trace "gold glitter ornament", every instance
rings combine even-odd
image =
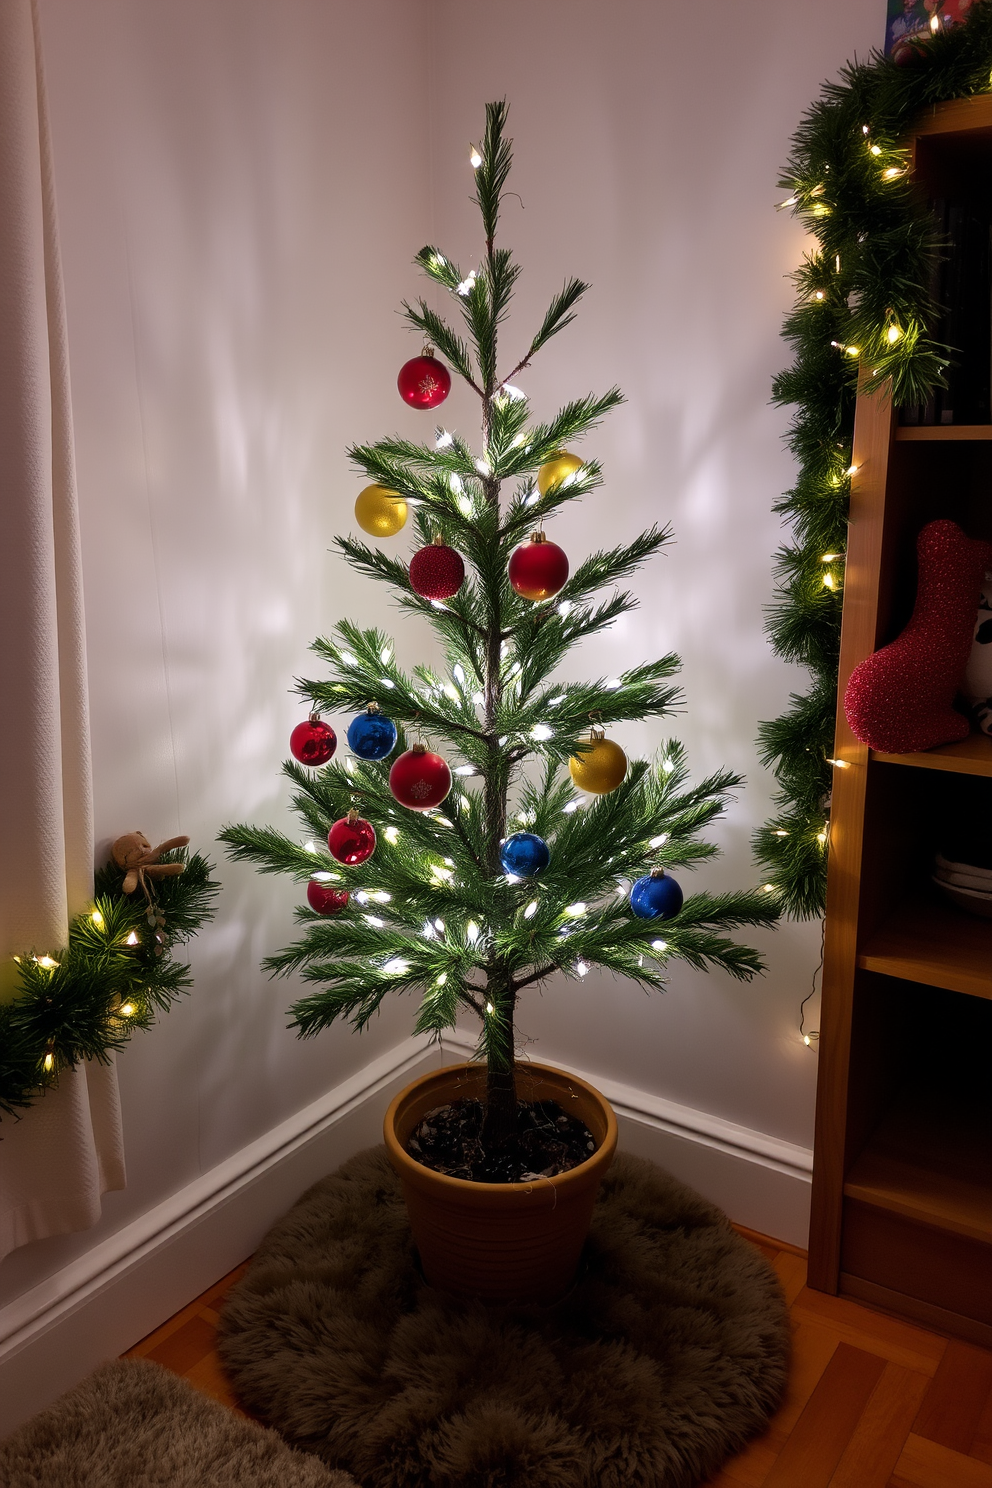
[[[396,535],[405,525],[408,517],[408,505],[396,492],[377,484],[366,486],[359,494],[355,504],[355,518],[362,530],[376,537],[388,537]]]
[[[538,473],[538,490],[543,497],[552,486],[558,485],[570,475],[581,469],[584,463],[580,458],[566,451],[558,451],[550,459],[540,466]]]
[[[618,787],[625,777],[628,763],[626,755],[620,746],[607,738],[601,729],[592,728],[589,743],[581,745],[578,753],[569,759],[569,771],[573,782],[580,790],[599,795],[609,793]]]

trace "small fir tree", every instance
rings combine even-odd
[[[308,1038],[344,1016],[362,1030],[390,994],[410,992],[421,998],[415,1031],[440,1036],[467,1009],[480,1021],[479,1054],[487,1064],[486,1141],[505,1142],[515,1121],[514,1032],[518,996],[556,973],[576,978],[595,966],[653,989],[663,989],[665,966],[673,958],[748,980],[763,967],[757,952],[727,936],[737,926],[771,924],[778,914],[772,897],[760,891],[692,895],[665,923],[631,912],[630,884],[653,869],[691,867],[717,854],[699,835],[722,811],[740,776],[724,770],[690,786],[682,745],[670,739],[654,762],[632,761],[619,784],[590,799],[578,796],[568,767],[583,782],[605,762],[595,747],[599,727],[668,714],[677,700],[677,655],[635,665],[617,680],[570,683],[552,678],[566,652],[635,607],[633,595],[612,587],[664,547],[671,533],[656,526],[627,544],[589,555],[553,597],[537,602],[521,595],[507,577],[511,556],[535,529],[602,484],[597,460],[552,462],[623,400],[619,391],[576,399],[545,424],[533,422],[529,402],[511,383],[550,339],[569,324],[586,284],[566,281],[513,372],[500,375],[497,352],[519,268],[495,237],[511,158],[504,102],[488,105],[484,143],[471,157],[486,246],[478,269],[468,275],[432,246],[415,259],[431,281],[449,291],[465,326],[466,340],[424,302],[403,305],[406,317],[480,398],[482,437],[478,454],[459,436],[439,429],[432,445],[394,438],[352,448],[350,458],[375,484],[363,525],[400,526],[408,502],[418,538],[444,559],[452,548],[468,559],[469,577],[443,601],[419,594],[406,563],[364,543],[341,537],[335,543],[353,568],[391,587],[401,608],[429,621],[444,650],[444,671],[420,664],[409,675],[397,665],[388,635],[344,621],[311,648],[331,670],[327,680],[299,680],[296,688],[316,712],[375,709],[398,726],[398,744],[387,759],[339,759],[315,771],[292,760],[284,764],[306,832],[320,839],[350,811],[375,826],[375,852],[359,865],[342,868],[276,829],[234,825],[221,834],[232,856],[270,872],[331,886],[312,895],[326,912],[300,907],[301,937],[264,963],[272,973],[297,972],[317,989],[292,1005],[293,1025]],[[453,789],[433,810],[405,809],[390,790],[390,768],[406,745],[405,730],[425,735],[454,768]],[[520,828],[547,843],[551,858],[539,872],[521,877],[504,868],[505,841]],[[623,768],[623,755],[607,740],[607,766]],[[427,386],[429,405],[445,396]]]

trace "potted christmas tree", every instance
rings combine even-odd
[[[236,825],[222,833],[232,855],[308,883],[300,939],[266,962],[272,972],[298,972],[315,990],[292,1005],[293,1024],[308,1038],[343,1017],[361,1030],[392,993],[418,994],[417,1031],[438,1037],[464,1013],[479,1020],[478,1060],[424,1076],[394,1101],[385,1124],[388,1151],[402,1178],[427,1279],[453,1290],[500,1298],[554,1298],[572,1279],[598,1187],[616,1143],[616,1123],[605,1099],[576,1078],[515,1058],[514,1023],[520,993],[557,973],[578,978],[594,966],[655,989],[673,957],[748,979],[762,968],[757,952],[727,936],[734,927],[772,923],[776,905],[760,890],[684,898],[669,869],[693,866],[716,852],[699,834],[722,810],[739,777],[724,770],[692,787],[679,743],[669,740],[654,762],[629,761],[607,731],[614,724],[666,714],[676,699],[677,656],[637,663],[616,679],[569,684],[553,676],[565,653],[634,607],[635,599],[614,586],[664,546],[670,533],[656,528],[574,564],[543,530],[550,520],[601,484],[600,465],[569,448],[621,402],[619,390],[571,401],[547,422],[537,422],[514,380],[571,320],[585,284],[567,281],[511,371],[500,370],[498,343],[519,269],[495,238],[511,157],[504,102],[488,106],[484,142],[470,154],[485,241],[478,268],[467,273],[432,246],[416,255],[425,275],[448,292],[465,328],[461,334],[422,300],[403,309],[427,345],[399,374],[400,395],[427,416],[448,396],[452,368],[480,399],[481,444],[439,427],[427,443],[392,437],[349,451],[368,481],[355,503],[358,526],[380,539],[394,538],[410,523],[414,536],[410,561],[348,536],[336,544],[353,568],[389,586],[401,607],[432,626],[445,662],[401,670],[388,635],[343,620],[312,648],[328,668],[327,678],[297,684],[312,712],[293,732],[287,772],[306,831],[329,845],[326,855],[274,829]],[[351,713],[344,761],[322,712]]]

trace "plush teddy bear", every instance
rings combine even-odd
[[[123,893],[131,895],[140,884],[147,897],[151,897],[147,878],[160,878],[182,874],[185,865],[177,862],[165,864],[160,862],[161,855],[167,851],[188,845],[190,838],[184,835],[166,840],[153,849],[148,839],[139,831],[124,834],[115,840],[112,846],[112,857],[117,866],[126,871],[122,887]]]

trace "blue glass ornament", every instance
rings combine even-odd
[[[351,720],[347,733],[348,744],[353,753],[364,760],[382,760],[391,753],[397,742],[397,729],[393,721],[373,708]]]
[[[538,873],[548,866],[550,859],[550,852],[547,843],[534,833],[519,832],[508,837],[503,843],[500,849],[500,860],[505,873],[524,878]]]
[[[683,893],[678,883],[661,869],[655,869],[651,874],[641,877],[633,884],[630,895],[630,903],[633,914],[641,919],[668,919],[677,915],[683,905]]]

